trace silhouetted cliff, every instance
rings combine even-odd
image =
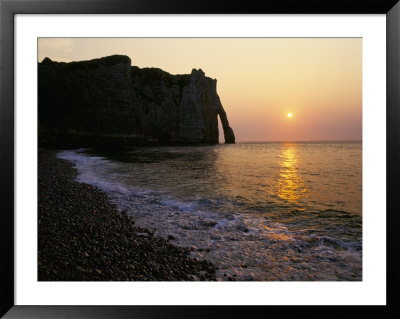
[[[130,57],[116,55],[93,60],[67,63],[58,63],[46,58],[38,66],[39,144],[53,143],[57,144],[70,143],[82,145],[120,143],[135,145],[152,143],[165,144],[218,144],[218,114],[224,129],[225,143],[235,143],[234,132],[230,127],[224,110],[216,91],[216,80],[206,77],[203,71],[193,69],[191,74],[183,75],[172,75],[159,69],[131,67]]]

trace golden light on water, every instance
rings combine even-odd
[[[295,144],[288,143],[284,145],[281,155],[279,178],[277,182],[277,196],[282,199],[291,203],[297,204],[300,199],[304,197],[307,190],[306,186],[303,181],[298,172],[298,157],[296,148]]]

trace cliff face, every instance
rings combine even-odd
[[[60,141],[71,141],[89,143],[121,142],[131,144],[144,144],[152,142],[164,144],[199,144],[203,143],[214,144],[218,143],[218,114],[224,129],[225,143],[235,143],[233,131],[230,127],[224,110],[216,91],[216,81],[205,76],[204,71],[194,69],[190,75],[172,75],[159,69],[131,67],[131,60],[125,56],[111,56],[89,61],[65,63],[53,62],[46,58],[38,67],[39,142]]]

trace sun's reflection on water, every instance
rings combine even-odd
[[[297,153],[296,144],[292,143],[284,144],[282,152],[280,156],[281,160],[279,164],[280,166],[279,177],[277,181],[277,197],[292,204],[299,204],[300,200],[305,197],[307,192],[307,188],[303,181],[298,172],[298,157]]]

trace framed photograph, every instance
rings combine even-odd
[[[300,1],[257,3],[187,3],[183,1],[1,1],[0,167],[2,239],[1,314],[8,318],[70,317],[89,318],[247,316],[256,314],[310,316],[310,311],[344,317],[370,313],[383,318],[399,316],[396,268],[397,182],[398,177],[400,4],[395,1],[349,1],[344,4],[333,1]]]

